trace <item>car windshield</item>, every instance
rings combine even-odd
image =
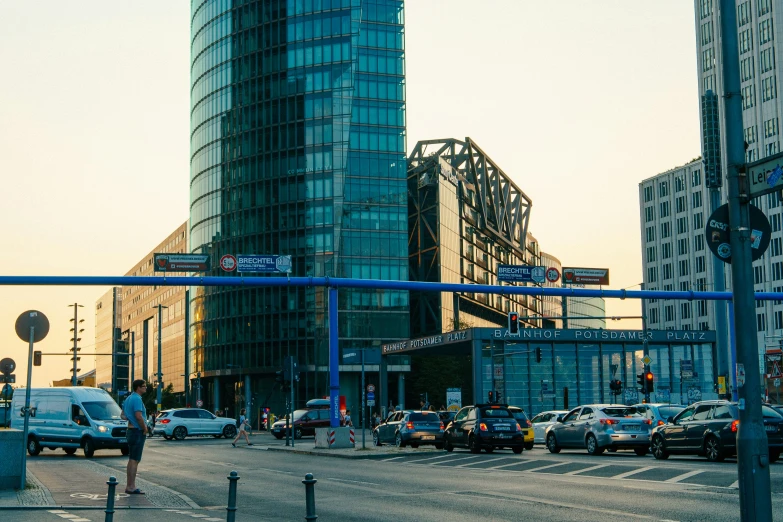
[[[309,410],[296,410],[293,415],[294,420],[298,420],[302,418],[305,415],[311,411]]]
[[[162,411],[164,412],[160,412],[157,416],[157,419],[161,419],[167,417],[170,412],[166,411]]]
[[[511,416],[510,412],[506,409],[489,407],[481,409],[481,414],[483,418],[510,418]]]
[[[513,416],[516,420],[520,420],[527,421],[528,419],[524,411],[518,410],[519,411],[514,411],[512,412]]]
[[[601,409],[604,414],[610,417],[640,417],[642,416],[637,409],[638,408],[632,407],[623,408],[621,407],[610,407]]]
[[[428,413],[426,412],[421,413],[413,413],[409,415],[409,421],[414,422],[438,422],[441,420],[435,412]]]
[[[103,402],[87,402],[83,403],[84,408],[91,419],[98,421],[107,420],[117,420],[121,419],[121,410],[115,402],[111,401],[107,401]]]
[[[783,415],[778,411],[770,407],[766,406],[762,406],[762,410],[763,416],[764,418],[775,419],[780,419]]]
[[[670,417],[674,417],[684,409],[684,407],[678,406],[661,406],[657,408],[659,413],[662,419],[667,419]]]

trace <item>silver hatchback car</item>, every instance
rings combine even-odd
[[[633,449],[638,456],[645,456],[649,450],[652,421],[641,415],[635,407],[611,404],[593,404],[579,407],[571,411],[559,422],[549,427],[546,432],[546,446],[551,453],[558,453],[563,448],[585,448],[590,455],[600,455],[605,449]]]

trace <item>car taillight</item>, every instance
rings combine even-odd
[[[406,425],[407,429],[412,430],[414,429],[414,425],[412,421],[411,423],[410,421],[406,423]]]
[[[739,430],[738,429],[739,420],[734,420],[731,424],[731,431],[735,433]]]
[[[526,420],[526,424],[528,428],[531,427],[532,427],[532,422],[530,420]]]
[[[650,425],[652,424],[652,420],[650,419],[646,419],[645,418],[644,423]]]
[[[613,425],[618,423],[618,421],[615,421],[611,419],[599,419],[600,423],[604,425]]]
[[[170,421],[170,419],[163,419],[159,421],[160,423],[164,424],[168,424]]]
[[[664,421],[660,420],[657,423],[658,426],[664,425],[665,424]]]
[[[440,430],[443,431],[445,430],[445,427],[443,422],[441,420],[440,425]]]
[[[519,423],[516,423],[516,425],[517,431],[521,431],[521,427]]]
[[[488,429],[486,424],[484,423],[480,423],[479,427],[480,431],[482,431],[486,432]]]

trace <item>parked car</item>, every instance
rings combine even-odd
[[[83,449],[85,457],[91,458],[96,450],[105,449],[119,449],[123,455],[128,455],[129,451],[126,437],[127,421],[122,420],[120,408],[108,392],[100,388],[82,387],[58,387],[55,388],[30,389],[30,406],[34,416],[30,416],[27,444],[27,451],[30,456],[37,456],[43,448],[55,449],[60,447],[69,455],[74,454],[79,448]],[[25,393],[16,393],[12,401],[11,428],[22,430],[24,425],[24,416],[21,411],[25,403]]]
[[[650,434],[652,421],[643,417],[634,407],[611,404],[592,404],[579,407],[571,411],[559,422],[549,427],[546,432],[546,443],[550,453],[559,453],[562,448],[585,448],[590,455],[600,455],[605,449],[633,449],[637,455],[644,456],[649,452]]]
[[[722,461],[728,456],[736,455],[736,439],[739,422],[739,410],[736,403],[724,400],[701,401],[687,407],[665,424],[655,427],[652,432],[651,448],[654,458],[662,460],[668,458],[670,454],[685,454],[702,455],[712,462]],[[783,416],[773,408],[762,406],[763,420],[768,440],[770,462],[776,462],[780,457],[783,446]]]
[[[175,439],[182,440],[189,436],[211,435],[217,438],[222,436],[226,438],[234,438],[237,432],[236,420],[232,418],[218,417],[206,410],[197,408],[180,408],[163,411],[159,414],[152,435],[161,435],[167,440]]]
[[[532,422],[534,433],[534,443],[539,444],[545,444],[546,440],[546,429],[559,421],[569,412],[566,410],[555,410],[542,412],[533,417]]]
[[[432,445],[441,450],[443,446],[444,424],[436,412],[430,411],[401,411],[392,413],[373,430],[373,444],[380,447],[383,443],[393,443],[398,447],[404,447],[408,445],[415,448],[421,445]]]
[[[315,409],[309,409],[295,410],[293,413],[293,422],[288,424],[290,430],[293,424],[293,433],[295,438],[299,439],[305,436],[314,436],[316,428],[330,427],[330,410],[322,407],[318,407]],[[287,423],[286,417],[283,417],[272,425],[272,433],[278,440],[283,438],[286,434],[287,430]]]
[[[513,406],[509,406],[509,410],[519,425],[523,434],[524,446],[525,450],[532,450],[534,446],[534,430],[531,422],[522,408]]]
[[[634,405],[638,412],[646,418],[651,420],[653,427],[665,424],[670,417],[674,417],[687,407],[686,406],[662,403],[658,404],[638,404]]]
[[[491,404],[478,404],[480,405],[462,407],[444,433],[444,448],[450,452],[456,447],[466,447],[473,453],[478,453],[483,449],[488,453],[492,453],[495,449],[510,448],[516,454],[520,454],[524,449],[524,438],[521,427],[514,418],[507,405]]]

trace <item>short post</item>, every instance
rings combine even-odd
[[[115,490],[118,483],[117,479],[113,476],[110,476],[109,480],[107,481],[108,487],[107,501],[106,505],[105,516],[105,522],[111,522],[113,521],[115,497]]]
[[[227,510],[227,522],[234,522],[237,509],[236,502],[236,498],[237,482],[240,478],[236,471],[231,471],[228,477],[227,477],[230,482],[229,489],[229,494]]]
[[[310,521],[315,521],[318,517],[315,512],[314,486],[317,482],[311,473],[307,473],[302,483],[305,484],[306,498],[306,513],[305,520]]]

